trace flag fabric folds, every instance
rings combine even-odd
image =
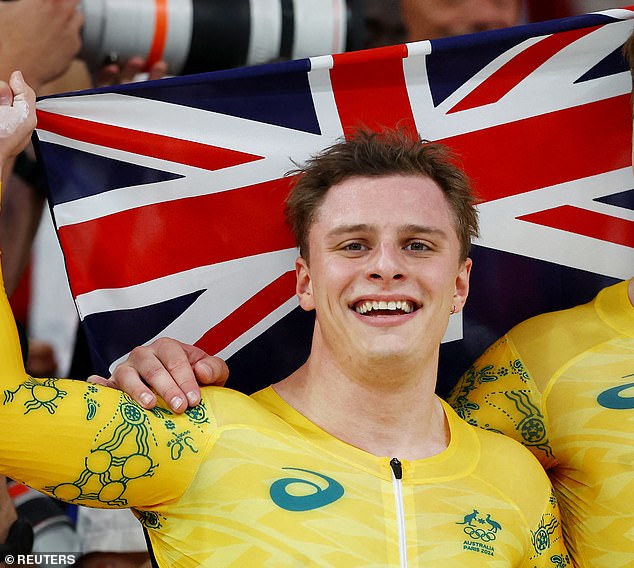
[[[105,375],[134,347],[162,336],[174,337],[229,359],[230,385],[249,393],[285,376],[307,357],[312,329],[311,314],[302,313],[294,296],[294,262],[297,252],[283,217],[283,201],[291,181],[287,171],[359,126],[408,128],[453,147],[480,195],[481,237],[474,243],[471,297],[462,316],[452,316],[441,356],[441,394],[485,347],[514,324],[534,314],[586,302],[603,286],[634,275],[634,181],[631,171],[630,74],[620,48],[634,27],[634,8],[626,8],[472,35],[51,96],[38,100],[37,150],[46,172],[50,206],[64,255],[70,286],[97,371]]]

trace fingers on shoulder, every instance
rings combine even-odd
[[[218,357],[206,355],[194,364],[194,370],[197,381],[201,384],[223,386],[226,382],[229,376],[229,370],[226,362]]]

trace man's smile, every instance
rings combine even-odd
[[[358,314],[369,316],[392,315],[409,314],[419,308],[413,301],[404,299],[400,300],[371,300],[367,299],[356,302],[352,307]]]

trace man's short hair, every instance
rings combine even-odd
[[[302,257],[309,263],[309,231],[315,219],[316,213],[330,187],[352,177],[375,177],[391,175],[420,175],[430,178],[440,187],[453,213],[456,230],[460,243],[461,260],[465,260],[469,254],[471,239],[478,235],[478,218],[475,206],[476,200],[468,178],[446,146],[424,140],[408,131],[385,129],[379,132],[359,128],[352,137],[337,143],[308,160],[305,165],[289,173],[298,175],[286,201],[286,215]]]

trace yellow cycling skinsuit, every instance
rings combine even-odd
[[[412,462],[376,457],[332,437],[291,408],[270,388],[250,397],[225,388],[204,388],[202,404],[178,416],[163,408],[145,412],[124,393],[77,381],[47,379],[35,380],[25,375],[12,315],[3,293],[0,306],[0,433],[0,472],[68,502],[100,507],[132,507],[149,534],[159,567],[301,567],[314,566],[507,567],[569,566],[561,534],[558,508],[545,472],[531,454],[514,440],[467,425],[445,404],[451,435],[450,447],[437,456]]]
[[[503,432],[528,446],[549,472],[561,506],[565,537],[574,564],[581,567],[608,568],[630,567],[634,565],[634,308],[628,300],[626,281],[602,290],[592,302],[572,309],[541,315],[519,324],[487,350],[455,387],[449,400],[461,416],[473,424]]]

